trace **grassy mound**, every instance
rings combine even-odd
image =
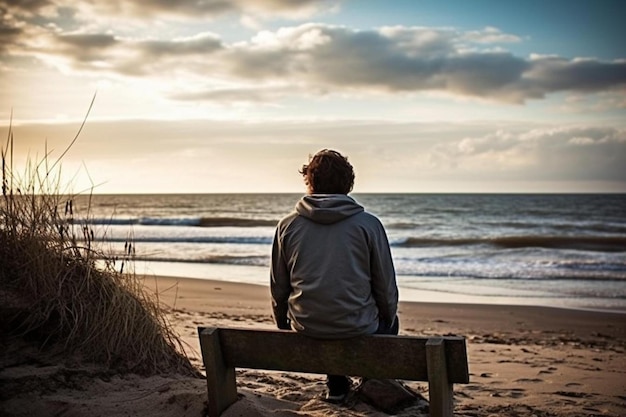
[[[114,371],[147,374],[171,373],[196,374],[196,371],[184,354],[180,340],[168,323],[155,295],[147,293],[140,278],[132,272],[122,272],[121,262],[132,260],[132,250],[128,244],[125,259],[115,259],[106,253],[94,239],[94,232],[87,223],[81,225],[74,213],[73,195],[58,193],[59,186],[45,160],[29,165],[23,178],[17,177],[12,167],[13,136],[9,128],[9,138],[2,150],[2,200],[0,204],[0,328],[4,340],[15,339],[26,340],[43,351],[56,352],[69,360],[101,364]]]

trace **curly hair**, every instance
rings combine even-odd
[[[323,149],[310,158],[309,163],[302,166],[302,168],[299,172],[303,175],[305,183],[311,193],[324,194],[347,194],[353,189],[355,174],[352,166],[348,161],[348,159],[335,150]]]

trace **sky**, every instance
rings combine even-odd
[[[54,167],[57,176],[75,192],[128,193],[305,192],[299,170],[317,150],[328,148],[343,152],[356,169],[355,192],[626,192],[626,27],[623,23],[626,5],[622,0],[527,0],[523,1],[453,0],[177,0],[0,0],[0,142],[5,153],[13,156],[13,172],[22,179],[30,176],[27,166]],[[7,148],[9,128],[13,135],[13,151]]]

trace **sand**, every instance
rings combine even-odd
[[[401,335],[461,335],[467,338],[471,383],[455,385],[455,415],[463,416],[626,416],[626,315],[619,313],[522,306],[429,303],[405,303],[400,306]],[[54,359],[42,359],[40,354],[4,344],[0,375],[0,416],[181,416],[201,416],[206,406],[206,385],[204,380],[177,376],[142,377],[135,375],[110,375],[95,367],[54,363]],[[187,354],[195,365],[202,367],[196,330],[198,326],[221,326],[255,328],[273,328],[268,288],[263,286],[184,278],[146,277],[146,286],[156,290],[160,301],[167,309],[169,319],[187,345]],[[226,410],[224,417],[255,416],[381,416],[385,414],[360,401],[345,407],[329,404],[319,399],[324,391],[324,377],[319,375],[251,370],[237,370],[239,401]],[[427,396],[426,383],[406,382],[410,388]],[[422,415],[410,408],[397,415],[405,416]]]

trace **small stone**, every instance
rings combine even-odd
[[[369,379],[361,384],[357,391],[359,396],[363,401],[388,414],[395,414],[404,409],[410,406],[416,405],[421,400],[426,400],[419,394],[413,392],[396,380],[388,379],[383,380]]]

